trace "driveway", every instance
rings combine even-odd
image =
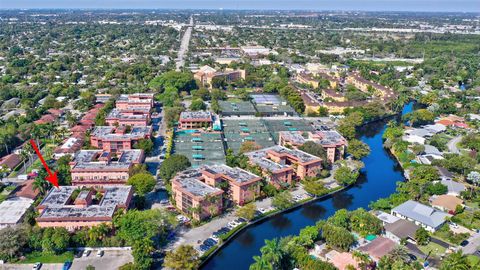
[[[471,254],[475,253],[480,245],[480,233],[476,233],[470,237],[470,238],[466,240],[469,241],[469,244],[464,247],[461,248],[464,254]]]
[[[88,257],[74,258],[72,266],[70,269],[75,270],[84,270],[88,265],[92,265],[97,269],[117,269],[121,266],[130,262],[133,262],[133,257],[130,250],[114,250],[106,251],[102,257],[96,257],[97,250],[93,250]]]
[[[460,152],[457,146],[460,141],[461,141],[462,137],[463,136],[457,136],[453,138],[447,143],[447,146],[449,150],[449,152],[456,154],[459,154]]]
[[[435,243],[447,249],[450,247],[450,243],[449,245],[448,243],[437,238],[431,237],[431,242]]]

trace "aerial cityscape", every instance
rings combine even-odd
[[[342,0],[322,6],[321,1],[301,0],[295,6],[292,1],[150,1],[91,1],[25,0],[0,2],[0,269],[67,269],[264,270],[459,270],[480,269],[480,5],[474,1],[432,1]]]

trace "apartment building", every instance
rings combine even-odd
[[[132,198],[134,190],[131,186],[126,186],[104,187],[96,189],[90,188],[89,189],[72,186],[62,186],[58,188],[52,188],[37,208],[39,215],[36,220],[39,227],[63,227],[71,231],[85,227],[97,226],[103,223],[111,224],[114,216],[116,212],[128,209]]]
[[[194,204],[197,208],[200,204],[206,210],[198,214],[197,218],[201,219],[215,214],[208,211],[208,208],[212,208],[212,203],[216,203],[213,206],[220,210],[222,206],[215,198],[222,200],[227,199],[238,205],[243,205],[256,199],[260,194],[260,187],[261,177],[239,168],[234,168],[224,165],[211,165],[187,170],[180,173],[172,180],[172,188],[177,207],[183,211],[186,205],[190,207]],[[199,189],[205,191],[203,195],[197,192]],[[191,211],[184,213],[192,214]],[[214,200],[211,199],[214,195]],[[203,186],[206,185],[211,188]],[[179,206],[181,203],[182,207]]]
[[[209,88],[213,88],[213,81],[216,79],[224,79],[228,83],[236,81],[240,79],[246,79],[246,70],[235,70],[227,68],[223,71],[219,71],[209,66],[203,66],[199,71],[194,74],[194,78],[200,82],[202,86],[208,86]]]
[[[293,131],[279,131],[279,145],[292,147],[296,149],[304,144],[308,141],[311,141],[322,146],[326,150],[327,156],[327,161],[331,163],[343,158],[345,154],[345,149],[347,145],[347,140],[335,130],[326,130],[322,131],[311,132]]]
[[[70,163],[71,169],[72,185],[77,186],[88,186],[93,187],[97,186],[120,185],[124,185],[131,175],[131,171],[134,165],[142,163],[144,160],[144,155],[143,150],[126,150],[114,152],[99,150],[80,150],[77,154],[74,160]]]
[[[272,182],[275,186],[280,187],[287,185],[292,185],[295,180],[304,178],[308,176],[316,176],[322,168],[322,160],[318,157],[306,153],[297,149],[290,149],[279,145],[250,152],[244,154],[249,158],[249,162],[253,165],[259,166],[262,170],[265,177]]]
[[[185,111],[180,114],[178,129],[192,129],[207,128],[211,128],[213,124],[214,118],[212,113],[208,111]]]
[[[110,152],[114,152],[133,149],[133,145],[140,140],[145,139],[151,138],[152,130],[152,126],[133,126],[129,127],[121,126],[117,127],[111,126],[99,126],[95,128],[90,137],[91,146]]]

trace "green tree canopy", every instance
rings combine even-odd
[[[192,246],[186,245],[180,245],[176,250],[167,252],[165,258],[164,263],[164,267],[175,270],[194,270],[198,269],[200,265],[200,261],[198,253]]]
[[[349,153],[357,160],[367,156],[370,152],[370,149],[368,145],[364,143],[359,140],[355,139],[351,139],[348,144],[347,151]]]
[[[191,164],[187,157],[182,155],[177,154],[173,154],[163,162],[160,168],[159,172],[162,179],[169,181],[176,173],[184,170],[191,166]]]
[[[135,189],[136,193],[141,196],[143,196],[149,192],[152,191],[156,184],[156,181],[153,176],[149,173],[137,173],[129,178],[127,182],[128,185],[132,185]]]

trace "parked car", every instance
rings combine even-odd
[[[85,250],[83,253],[82,257],[88,257],[90,255],[91,251],[89,250]]]
[[[468,245],[469,243],[469,241],[465,240],[461,242],[460,245],[460,246],[464,247]]]
[[[211,247],[212,246],[203,245],[203,244],[199,246],[200,251],[204,252],[210,249]]]
[[[38,263],[35,263],[32,269],[34,270],[38,270],[41,269],[42,265],[42,263],[40,262],[36,262]]]
[[[102,257],[104,255],[104,251],[103,250],[99,250],[96,255],[98,257]]]
[[[207,238],[203,243],[212,246],[216,245],[218,242],[215,240],[211,238]]]
[[[70,261],[66,261],[66,263],[65,261],[62,269],[65,270],[69,270],[72,264],[72,262]]]
[[[416,261],[417,259],[418,258],[414,255],[409,253],[408,255],[411,261]]]
[[[236,222],[241,224],[242,223],[248,222],[247,221],[247,220],[243,218],[239,218],[235,220]]]

